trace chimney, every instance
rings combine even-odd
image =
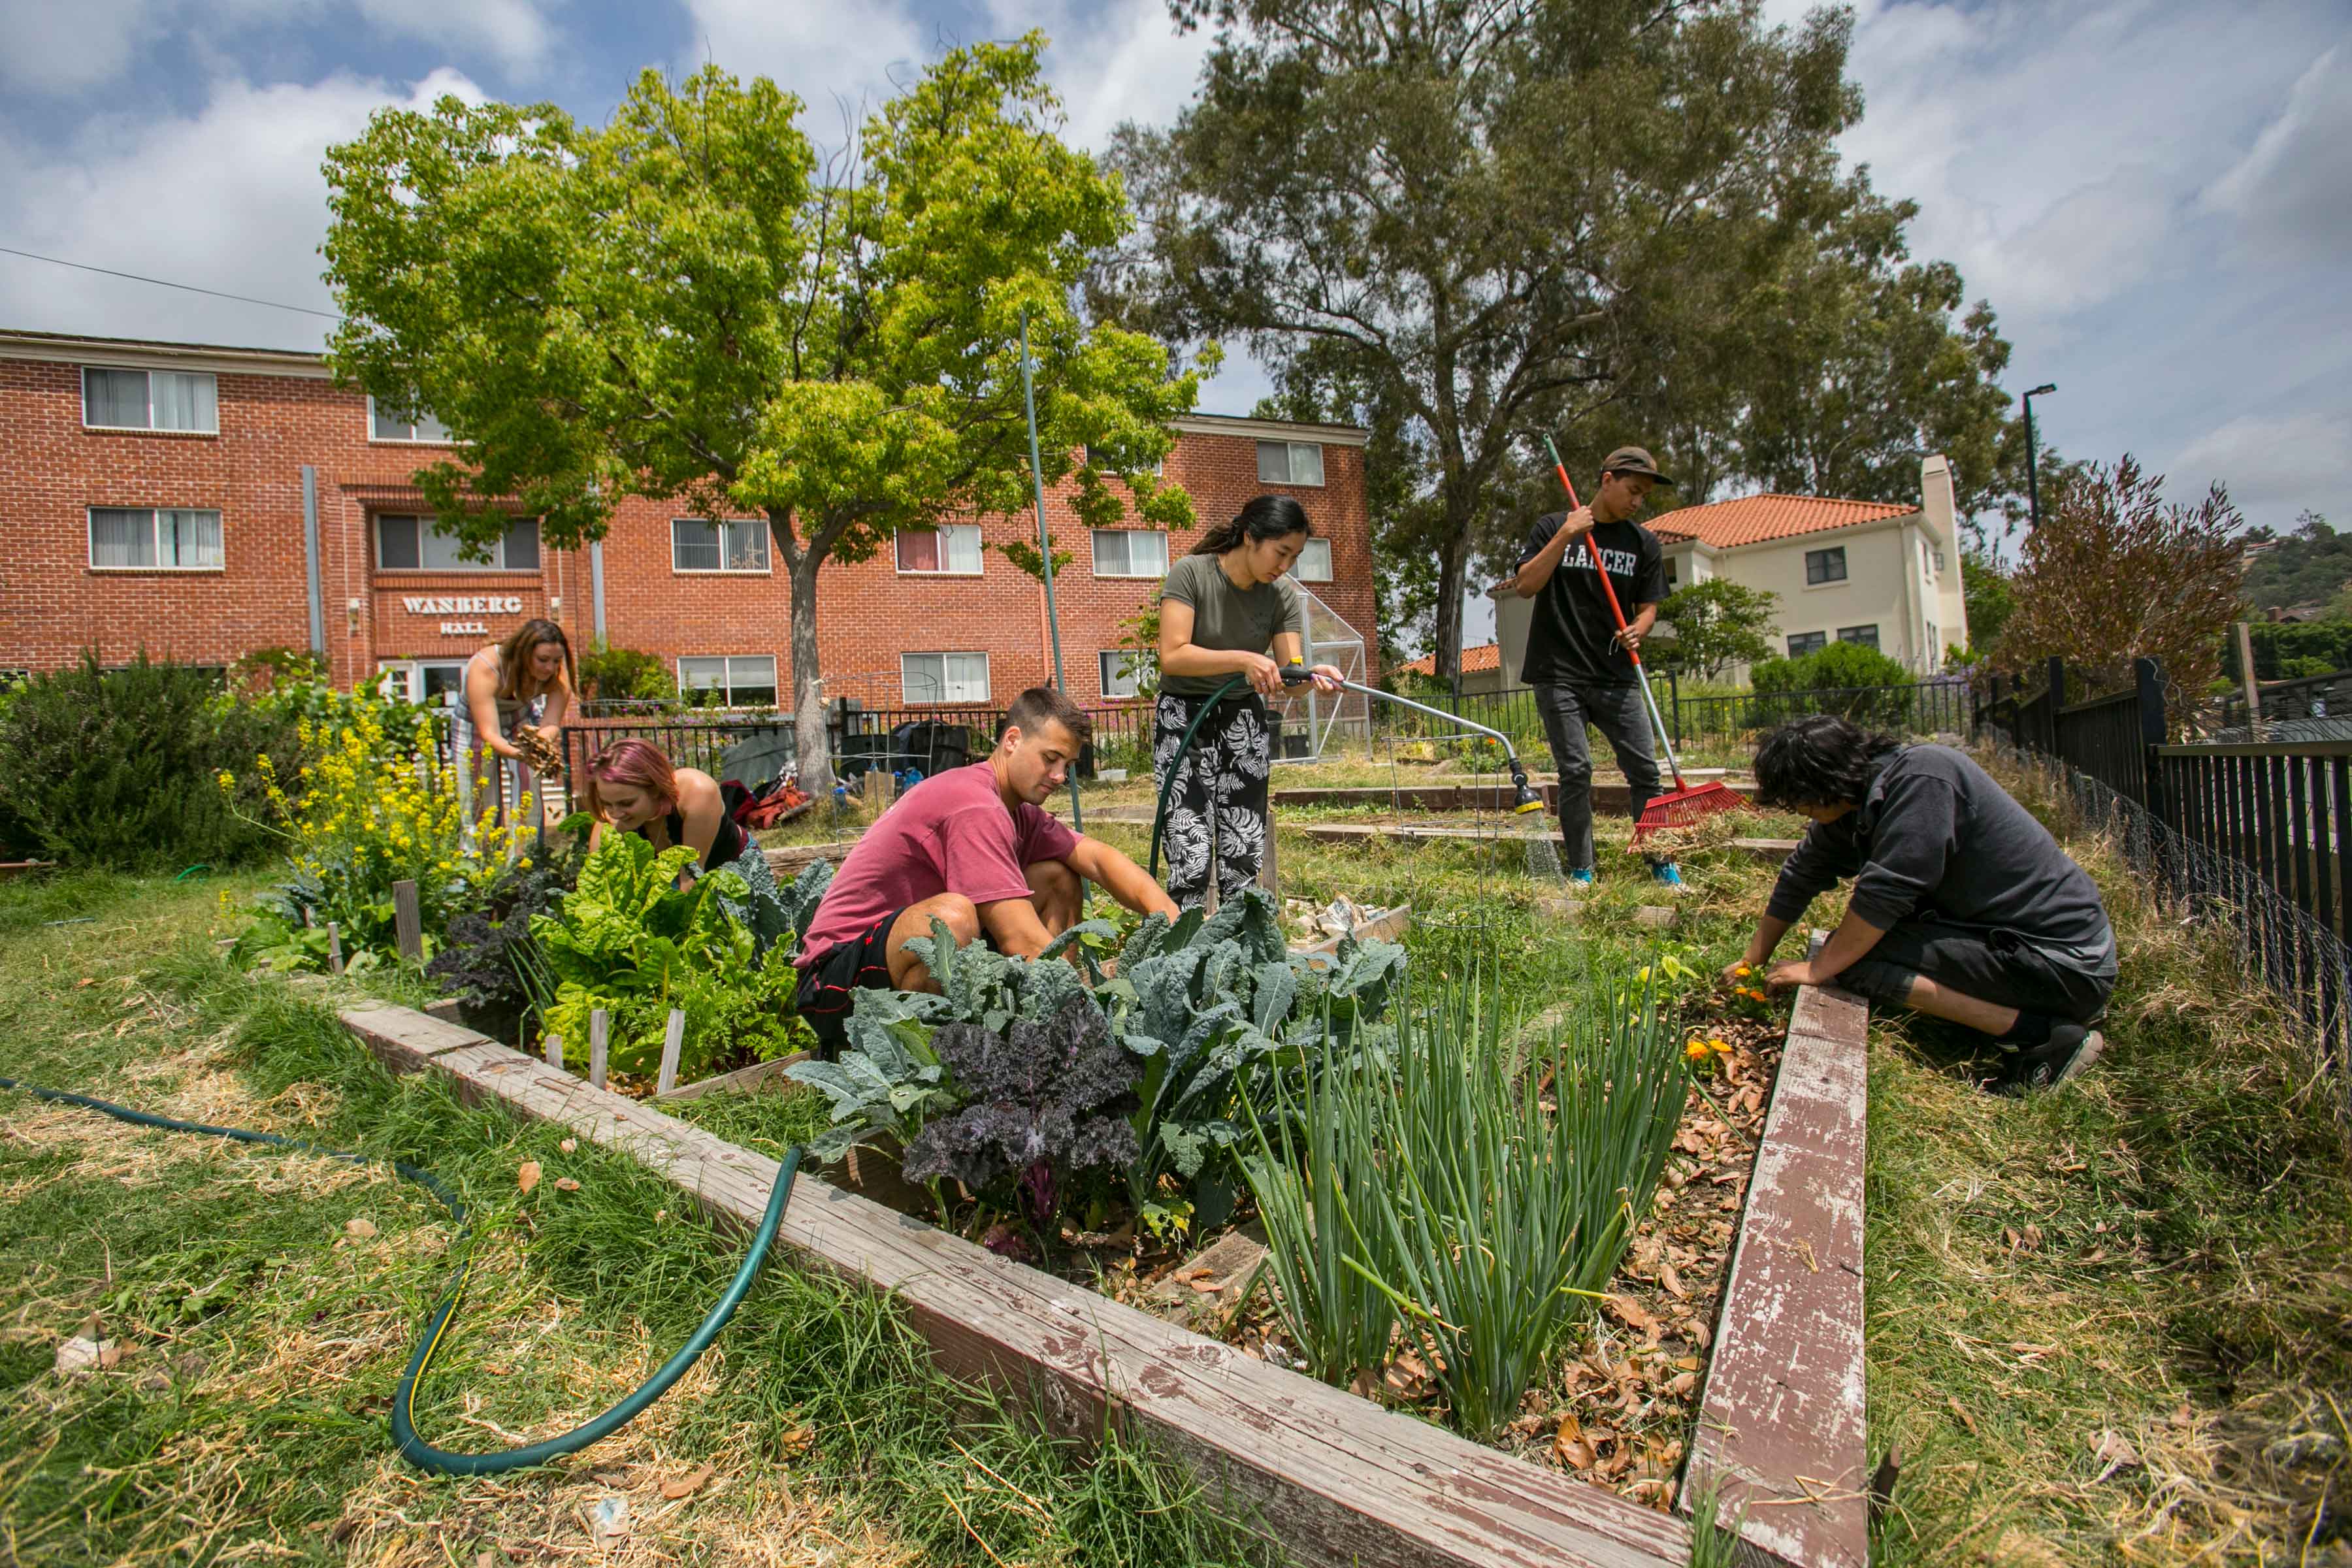
[[[1945,544],[1957,550],[1958,543],[1955,493],[1948,459],[1941,454],[1932,454],[1923,458],[1921,486],[1923,512],[1929,528]]]

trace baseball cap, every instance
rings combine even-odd
[[[1657,470],[1653,455],[1645,448],[1636,446],[1624,446],[1614,450],[1602,461],[1601,471],[1605,474],[1634,474],[1650,478],[1658,484],[1673,487],[1674,481]]]

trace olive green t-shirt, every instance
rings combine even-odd
[[[1287,576],[1244,591],[1235,587],[1214,554],[1185,555],[1173,565],[1163,585],[1162,599],[1190,605],[1193,613],[1192,645],[1207,649],[1271,654],[1274,637],[1285,631],[1304,636],[1304,615],[1298,589]],[[1224,676],[1186,677],[1162,674],[1161,689],[1169,694],[1185,698],[1209,696],[1223,683]]]

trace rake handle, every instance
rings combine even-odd
[[[1629,641],[1625,646],[1669,765],[1676,794],[1686,788],[1636,646]],[[1579,542],[1601,584],[1608,607],[1622,638],[1630,630],[1607,571],[1602,566],[1589,531],[1585,538]],[[1582,509],[1572,483],[1552,439],[1546,434],[1543,443],[1554,464],[1555,472],[1567,493],[1572,510]]]

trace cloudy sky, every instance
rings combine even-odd
[[[2140,456],[2187,494],[2221,479],[2252,521],[2286,527],[2306,507],[2352,525],[2352,13],[2338,0],[2203,5],[2193,0],[1862,0],[1852,70],[1867,96],[1867,114],[1844,144],[1884,190],[1919,201],[1914,253],[1954,259],[2017,347],[2011,392],[2048,380],[2060,389],[2036,405],[2049,439],[2072,457]],[[560,101],[582,117],[602,119],[639,68],[690,69],[709,58],[739,74],[772,74],[808,100],[820,136],[950,44],[1043,27],[1076,143],[1096,146],[1120,119],[1169,120],[1189,95],[1205,43],[1176,33],[1156,0],[662,0],[623,6],[546,0],[0,0],[0,246],[325,310],[315,251],[324,223],[320,153],[383,104],[422,103],[443,92]],[[0,254],[0,326],[306,348],[320,342],[321,318],[176,292]],[[1236,361],[1206,392],[1208,409],[1245,413],[1265,384],[1254,366]],[[1774,19],[1800,17],[1803,0],[1764,0]]]

